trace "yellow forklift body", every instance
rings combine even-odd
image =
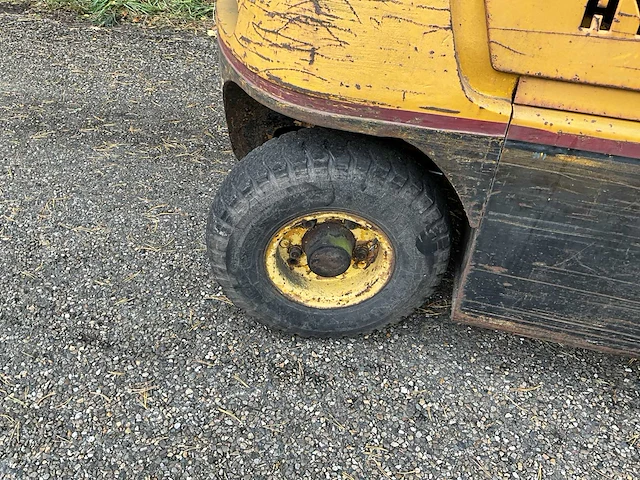
[[[420,123],[421,114],[435,113],[455,120],[472,119],[485,121],[491,133],[503,133],[510,114],[510,103],[516,77],[494,71],[488,63],[487,34],[482,3],[456,0],[460,13],[475,21],[474,29],[479,38],[468,38],[469,83],[478,82],[483,89],[474,103],[462,87],[456,54],[449,0],[425,2],[324,1],[270,0],[247,1],[223,0],[218,5],[220,36],[233,54],[249,69],[263,79],[316,96],[416,113],[416,123]],[[487,61],[477,63],[472,56],[483,54]],[[465,129],[464,121],[458,121],[460,131]]]
[[[240,157],[276,132],[265,129],[262,140],[247,132],[262,120],[291,119],[298,125],[326,127],[401,140],[421,151],[445,176],[457,193],[470,228],[455,288],[452,317],[456,320],[603,350],[640,355],[640,81],[640,0],[567,0],[562,2],[489,0],[374,1],[358,0],[218,0],[217,15],[227,117],[234,150]],[[239,93],[272,113],[254,113]]]

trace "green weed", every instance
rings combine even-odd
[[[182,20],[191,21],[195,20],[212,19],[214,10],[214,0],[43,0],[48,8],[57,10],[62,9],[90,16],[96,25],[105,26],[111,26],[124,21],[142,22],[151,19]]]

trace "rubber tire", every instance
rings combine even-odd
[[[447,268],[450,248],[450,227],[444,201],[435,184],[411,156],[392,147],[382,140],[318,128],[311,128],[288,133],[268,141],[251,152],[235,166],[223,182],[211,206],[206,235],[208,253],[215,277],[233,303],[269,327],[305,336],[332,337],[359,334],[379,328],[408,315],[431,295]],[[395,268],[386,286],[371,298],[352,306],[329,309],[312,308],[292,301],[283,296],[268,279],[264,265],[264,252],[269,240],[280,227],[298,216],[324,210],[337,210],[354,213],[373,222],[387,234],[395,251]]]

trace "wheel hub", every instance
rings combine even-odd
[[[276,289],[289,299],[314,308],[338,308],[354,305],[373,297],[388,283],[394,269],[394,252],[389,238],[379,227],[359,216],[340,212],[320,212],[299,217],[282,226],[271,238],[264,253],[266,274]]]
[[[307,257],[308,265],[311,271],[322,277],[335,277],[344,273],[350,267],[352,259],[355,242],[355,238],[351,231],[342,224],[337,222],[328,221],[317,225],[307,231],[302,240],[303,249]]]

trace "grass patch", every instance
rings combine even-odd
[[[136,23],[153,23],[164,20],[195,21],[212,20],[215,7],[215,0],[45,0],[41,2],[49,9],[71,11],[83,15],[90,16],[94,24],[102,26],[111,26],[124,21],[130,21]]]

